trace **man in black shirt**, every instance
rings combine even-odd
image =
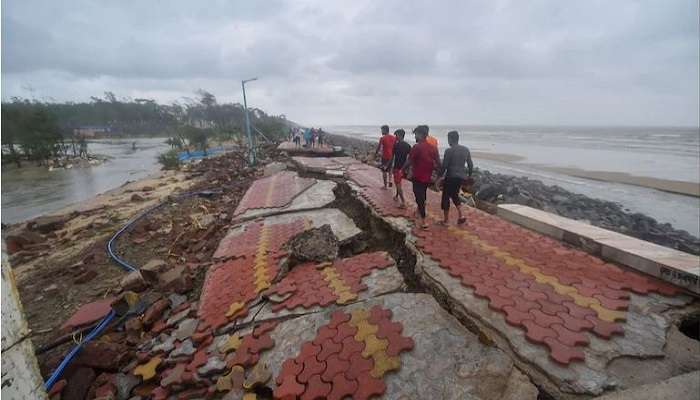
[[[403,174],[402,169],[406,161],[408,155],[412,147],[408,143],[404,141],[405,133],[404,129],[398,129],[393,133],[396,137],[396,141],[393,148],[393,174],[396,191],[394,198],[396,200],[400,199],[401,203],[398,207],[403,209],[406,208],[405,199],[403,193],[401,182],[403,178]]]

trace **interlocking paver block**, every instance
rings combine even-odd
[[[399,356],[388,356],[384,351],[379,351],[372,354],[372,358],[374,362],[374,365],[370,375],[375,378],[380,378],[387,372],[400,368],[401,363]]]
[[[265,385],[269,381],[271,377],[271,373],[267,367],[264,363],[257,363],[249,373],[244,382],[242,386],[246,389],[251,389],[255,387],[261,385]]]
[[[337,374],[343,374],[350,369],[350,362],[339,358],[338,354],[331,354],[326,361],[326,369],[322,375],[323,380],[330,383]]]
[[[358,388],[353,397],[353,399],[358,400],[369,400],[375,396],[379,396],[383,395],[386,390],[386,386],[383,380],[374,378],[372,376],[364,374],[357,378],[358,384]]]
[[[162,360],[160,356],[157,356],[152,358],[146,363],[138,366],[131,372],[135,375],[139,375],[142,377],[143,381],[147,381],[153,378],[156,374],[156,368],[161,364]]]
[[[320,375],[325,371],[326,367],[325,363],[319,361],[313,356],[304,359],[303,364],[303,369],[301,373],[297,376],[297,380],[301,383],[307,383],[312,376],[318,375],[320,380]]]
[[[337,354],[342,350],[342,345],[334,342],[330,337],[327,340],[321,343],[321,350],[317,356],[318,361],[325,361],[333,354]]]
[[[378,330],[378,326],[370,323],[366,319],[361,321],[356,324],[357,332],[354,337],[356,341],[363,341],[370,335],[374,335]]]
[[[320,375],[312,375],[309,379],[304,392],[300,399],[305,400],[313,400],[324,399],[329,394],[331,389],[331,385],[325,382],[323,382]]]
[[[374,362],[370,357],[369,359],[362,357],[361,353],[353,353],[349,358],[349,366],[346,375],[349,379],[353,379],[354,380],[358,379],[361,375],[369,373],[374,367]]]
[[[342,341],[343,347],[338,356],[342,359],[349,360],[353,354],[359,354],[363,351],[365,346],[364,342],[359,342],[354,339],[354,337],[348,337]]]
[[[579,349],[572,346],[568,346],[563,344],[555,338],[550,337],[546,337],[544,340],[545,344],[549,347],[550,351],[550,357],[554,360],[562,364],[568,364],[574,360],[583,361],[585,358],[583,351]]]
[[[345,375],[341,373],[334,376],[331,384],[332,388],[330,393],[327,395],[328,400],[341,400],[346,398],[346,396],[351,396],[357,391],[358,387],[357,381],[348,379]]]
[[[365,349],[361,353],[363,357],[368,358],[374,354],[378,352],[384,352],[387,348],[389,344],[388,340],[384,339],[378,339],[374,334],[370,334],[364,338],[365,345]]]

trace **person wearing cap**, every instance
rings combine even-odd
[[[448,134],[448,143],[450,147],[445,150],[442,162],[440,177],[443,183],[441,206],[444,218],[440,223],[447,226],[449,217],[450,199],[454,204],[458,214],[457,224],[463,224],[467,221],[463,214],[461,208],[461,201],[459,197],[459,193],[463,183],[472,175],[473,169],[473,164],[468,147],[459,144],[459,133],[451,130]],[[465,170],[465,163],[468,165]]]
[[[397,202],[400,198],[399,208],[405,209],[406,206],[401,183],[403,179],[403,168],[411,149],[411,145],[404,141],[405,133],[404,129],[399,129],[394,132],[396,139],[393,149],[393,157],[392,161],[393,167],[393,177],[396,190],[394,198]]]

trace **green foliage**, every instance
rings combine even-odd
[[[16,98],[2,104],[2,137],[3,161],[18,161],[24,159],[41,161],[54,156],[66,154],[70,148],[76,153],[76,143],[82,139],[74,133],[78,127],[97,126],[109,128],[110,133],[104,136],[166,136],[170,138],[168,143],[174,148],[180,149],[193,148],[205,151],[212,140],[221,142],[241,135],[245,130],[245,109],[239,104],[220,104],[214,95],[201,89],[196,92],[199,97],[163,106],[150,99],[117,98],[113,92],[105,92],[104,98],[92,97],[89,103],[45,103]],[[251,109],[249,113],[252,126],[263,132],[271,140],[286,138],[288,123],[284,117],[271,116],[258,109]]]
[[[178,151],[174,149],[169,150],[169,151],[162,153],[158,155],[158,162],[162,165],[163,169],[170,170],[174,170],[179,169],[180,165],[180,161],[178,157]]]

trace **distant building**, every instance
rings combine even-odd
[[[76,136],[80,136],[88,138],[93,138],[97,136],[103,136],[111,133],[112,131],[111,127],[107,126],[92,125],[88,126],[83,126],[74,129],[74,133]]]

